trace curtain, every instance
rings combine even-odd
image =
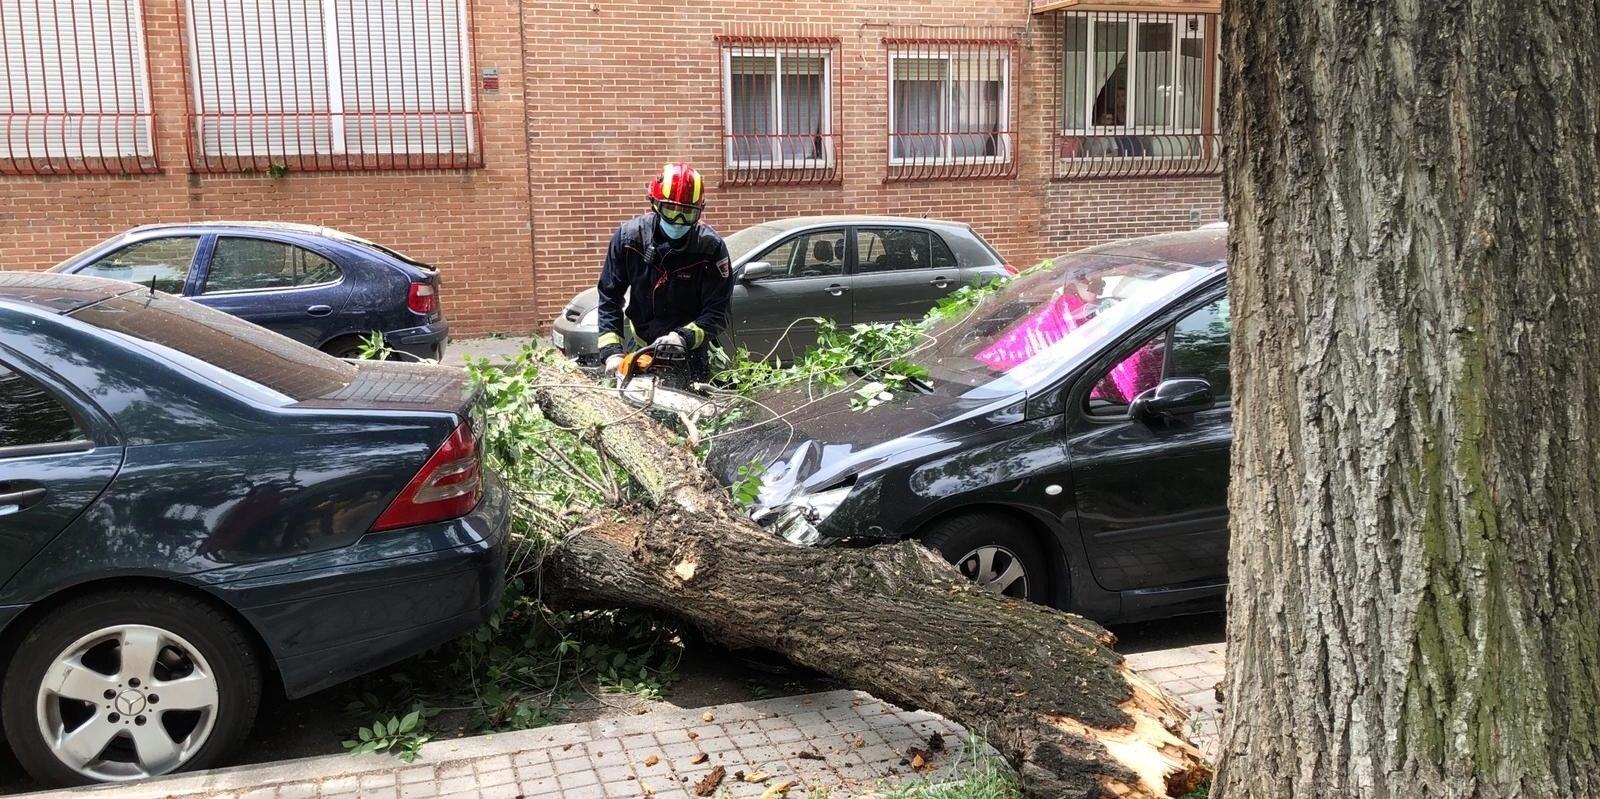
[[[892,134],[892,156],[898,159],[929,159],[943,157],[943,134],[945,113],[944,82],[948,73],[948,65],[945,59],[898,57],[894,60],[894,100]]]
[[[730,56],[730,126],[732,153],[734,162],[768,162],[773,159],[772,134],[776,133],[772,110],[777,59],[773,56]]]
[[[1002,57],[951,59],[952,78],[951,107],[951,157],[958,158],[991,157],[1004,154],[1000,134],[1002,129],[1004,84],[1006,64]]]
[[[781,115],[782,127],[782,156],[785,163],[806,160],[822,160],[826,156],[823,139],[824,129],[824,95],[825,65],[824,58],[813,56],[784,55],[782,59],[781,91],[782,103]]]

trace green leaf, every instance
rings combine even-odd
[[[386,726],[388,737],[395,737],[400,731],[400,722],[398,718],[392,718],[388,722]]]
[[[375,722],[372,728],[372,734],[374,739],[381,739],[386,737],[384,727],[382,722]]]
[[[416,729],[421,716],[420,710],[414,710],[405,716],[400,722],[399,727],[399,731],[409,733]]]
[[[358,735],[361,742],[370,742],[373,738],[372,731],[364,726],[358,730]]]

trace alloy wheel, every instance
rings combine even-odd
[[[1021,559],[1009,549],[996,545],[987,545],[978,547],[955,561],[959,570],[982,589],[1014,598],[1027,599],[1029,595],[1029,581],[1027,571]]]
[[[60,762],[84,777],[99,782],[119,782],[166,774],[178,769],[203,747],[213,731],[219,704],[219,688],[216,676],[199,650],[182,637],[158,627],[128,624],[105,628],[78,639],[55,658],[46,672],[37,696],[37,722],[45,743]]]

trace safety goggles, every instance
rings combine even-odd
[[[688,225],[696,223],[700,217],[703,210],[699,207],[665,201],[655,201],[654,210],[662,219],[671,224]]]

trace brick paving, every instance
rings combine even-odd
[[[795,799],[820,790],[840,799],[870,793],[909,779],[943,780],[957,776],[972,760],[965,731],[947,720],[925,712],[908,712],[861,692],[833,692],[642,715],[431,743],[411,765],[383,755],[323,757],[183,775],[136,784],[31,794],[29,799],[78,799],[100,793],[119,799],[547,799],[690,799],[695,784],[720,765],[727,774],[716,796],[755,799],[777,784],[792,780]],[[1191,731],[1210,755],[1215,753],[1219,711],[1212,688],[1222,678],[1223,645],[1212,644],[1129,655],[1129,664],[1195,709]],[[923,772],[915,772],[906,762],[913,747],[925,749],[936,732],[946,745]],[[735,773],[770,775],[761,783],[740,781]]]
[[[1129,666],[1183,702],[1191,712],[1189,731],[1207,757],[1214,761],[1218,753],[1219,734],[1222,706],[1216,699],[1215,688],[1224,676],[1225,643],[1216,643],[1158,650],[1126,655]]]

